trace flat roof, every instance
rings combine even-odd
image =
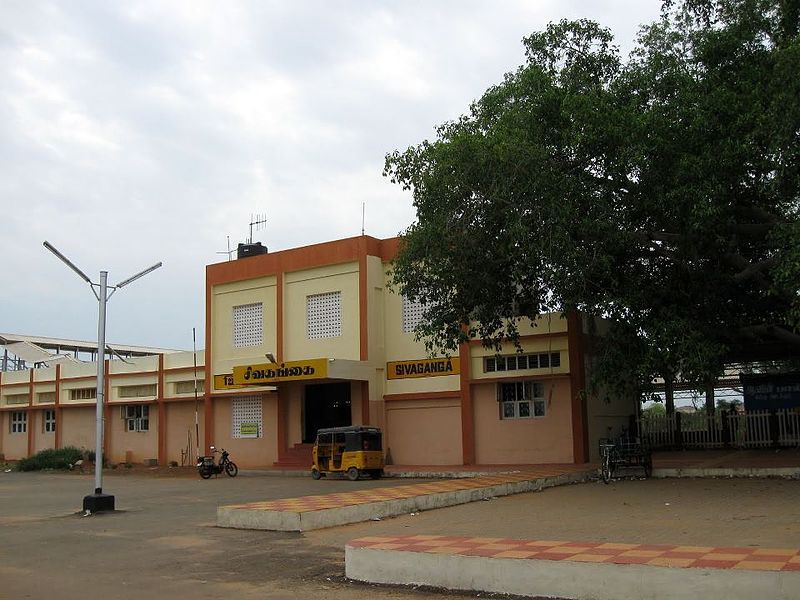
[[[74,340],[59,338],[26,335],[22,334],[0,333],[0,346],[20,342],[28,342],[49,350],[57,350],[87,352],[97,352],[98,346],[97,342]],[[125,345],[118,344],[106,341],[106,345],[111,347],[119,353],[149,355],[178,353],[186,350],[160,348],[156,347]]]

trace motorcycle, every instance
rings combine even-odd
[[[229,457],[229,453],[224,449],[218,450],[213,446],[211,446],[212,455],[208,456],[201,456],[197,458],[197,467],[199,475],[204,479],[208,479],[213,475],[224,472],[231,477],[235,477],[238,473],[238,467]],[[214,454],[222,454],[218,463],[214,463]]]

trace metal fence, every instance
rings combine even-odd
[[[709,415],[702,413],[676,413],[672,415],[649,416],[638,420],[639,434],[654,448],[697,448],[706,449],[727,447],[746,448],[791,447],[800,447],[800,412],[792,409],[769,411],[751,411],[743,413],[720,413]]]

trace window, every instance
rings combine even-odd
[[[555,368],[560,367],[560,352],[547,352],[549,353],[519,354],[500,356],[484,357],[484,372],[511,371],[515,370]]]
[[[126,431],[131,432],[144,432],[149,431],[149,405],[128,405],[121,407],[123,417],[126,421]]]
[[[46,433],[54,433],[56,429],[56,414],[55,410],[44,410],[43,431]]]
[[[96,399],[97,395],[96,387],[92,387],[90,388],[82,388],[70,390],[70,396],[72,400],[83,400]]]
[[[307,331],[308,339],[314,339],[336,337],[341,336],[341,291],[332,292],[307,296]]]
[[[23,411],[13,411],[11,414],[11,433],[27,433],[27,412]]]
[[[413,301],[403,296],[402,299],[402,323],[403,333],[413,333],[418,324],[422,321],[426,307],[426,305],[417,301]]]
[[[252,304],[233,306],[233,344],[235,348],[262,346],[263,342],[263,303],[252,303]]]
[[[259,438],[263,436],[262,425],[262,402],[260,396],[245,396],[232,399],[232,438]]]
[[[546,416],[546,403],[544,395],[544,383],[529,381],[518,382],[497,383],[497,399],[500,405],[500,411],[501,419],[517,419],[541,417]]]
[[[38,393],[37,398],[37,402],[41,404],[46,403],[55,403],[55,392],[53,391],[51,392],[42,392]]]
[[[120,386],[118,389],[118,397],[124,398],[154,397],[157,393],[157,384],[147,384],[127,386]]]
[[[175,394],[193,394],[195,389],[195,380],[190,380],[188,381],[181,381],[175,383]],[[196,383],[197,383],[197,390],[198,394],[204,393],[204,387],[205,381],[202,379],[198,379]]]
[[[6,403],[9,405],[13,405],[28,404],[30,396],[27,392],[22,394],[11,394],[6,396]]]

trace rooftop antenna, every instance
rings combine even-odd
[[[253,215],[251,212],[251,217],[249,225],[249,236],[247,240],[248,245],[253,243],[253,227],[256,226],[256,231],[260,230],[262,225],[266,224],[267,220],[265,214],[259,214]]]
[[[228,262],[232,260],[231,256],[237,250],[231,250],[230,245],[230,235],[226,236],[227,242],[227,251],[217,251],[216,254],[227,254],[228,258]]]
[[[364,236],[365,234],[365,202],[362,202],[362,226],[361,235]]]

